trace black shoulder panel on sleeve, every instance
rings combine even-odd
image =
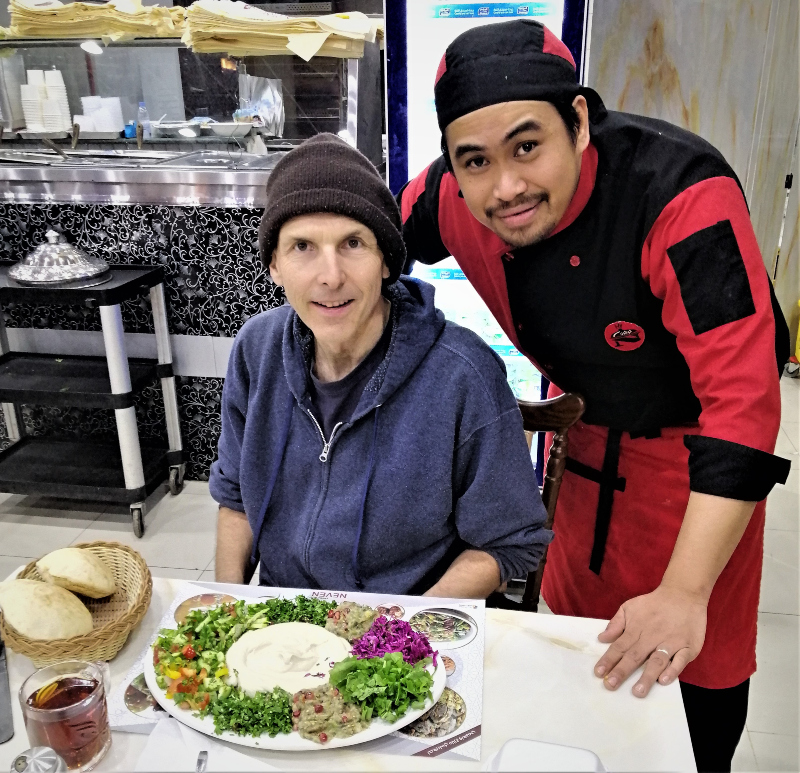
[[[440,157],[428,168],[424,191],[419,195],[403,225],[403,235],[407,251],[407,259],[403,273],[409,273],[416,259],[425,264],[431,264],[448,257],[450,253],[442,241],[438,225],[440,185],[443,174],[447,172],[444,157]],[[405,187],[398,197],[398,204],[405,191]]]
[[[675,271],[680,287],[681,296],[695,335],[699,335],[723,325],[756,313],[745,265],[730,220],[725,220],[698,231],[666,250]]]
[[[765,498],[776,483],[784,484],[792,467],[790,461],[756,449],[729,441],[698,435],[685,435],[683,444],[690,450],[689,463],[690,489],[696,492],[738,500],[759,502]]]

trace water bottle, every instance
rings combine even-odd
[[[143,126],[143,139],[151,139],[152,135],[150,121],[145,102],[139,102],[137,123]]]

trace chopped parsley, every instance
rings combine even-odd
[[[230,731],[239,735],[248,735],[257,737],[265,733],[274,738],[278,733],[292,733],[292,700],[290,694],[277,686],[272,692],[258,693],[252,697],[240,690],[233,691],[225,697],[214,700],[200,713],[201,717],[212,715],[216,734],[220,734],[225,731]]]

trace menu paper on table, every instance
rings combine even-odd
[[[176,628],[175,614],[179,607],[210,607],[239,597],[255,603],[274,598],[291,599],[302,596],[340,603],[348,601],[371,607],[389,618],[406,620],[419,632],[427,636],[434,651],[438,652],[437,663],[447,672],[446,686],[441,698],[427,713],[401,730],[369,743],[371,752],[430,757],[452,754],[480,760],[481,744],[485,606],[484,600],[448,599],[400,595],[217,584],[186,581],[180,584],[171,605],[150,637],[150,643],[109,699],[109,719],[113,730],[149,734],[159,719],[167,715],[151,695],[144,680],[144,659],[153,657],[151,647],[161,628]]]

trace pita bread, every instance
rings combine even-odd
[[[50,553],[38,561],[36,565],[39,572],[45,581],[92,598],[101,598],[113,594],[116,588],[113,574],[107,565],[92,552],[78,548],[63,548]]]
[[[24,636],[38,640],[66,639],[91,633],[93,626],[90,612],[76,596],[63,588],[34,580],[20,579],[0,584],[0,605],[7,623]]]

